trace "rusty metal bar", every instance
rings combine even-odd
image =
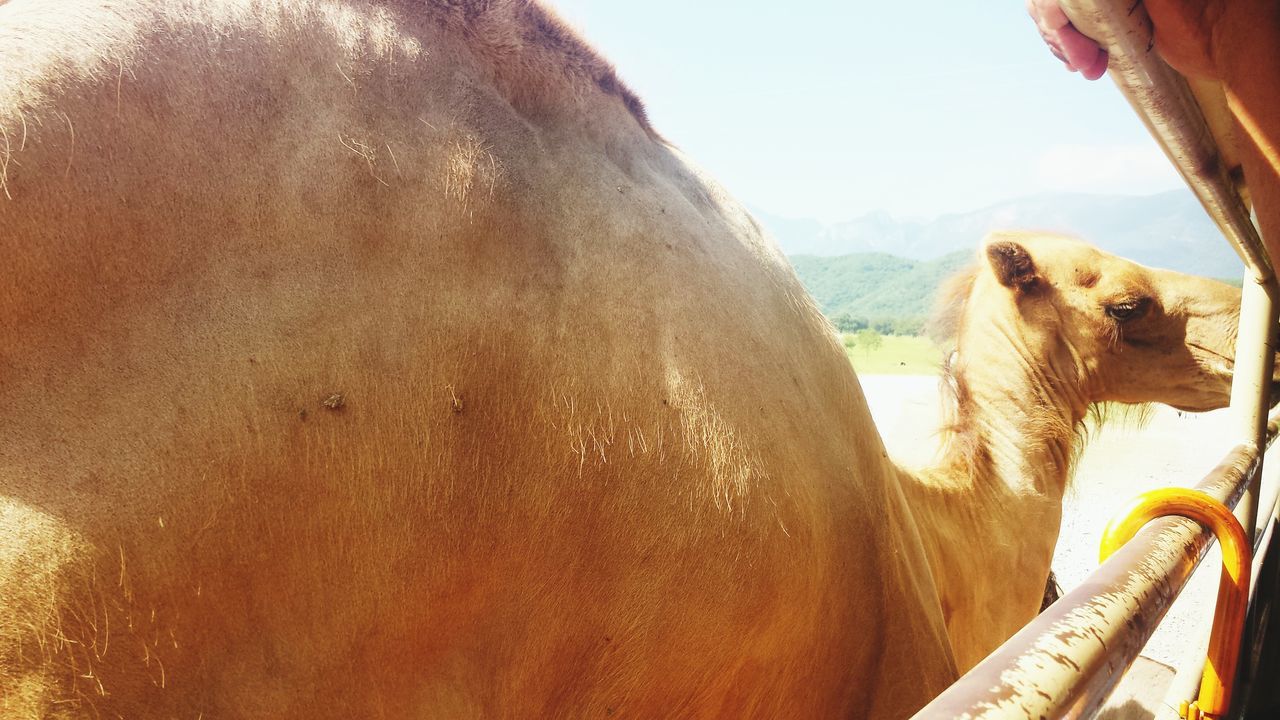
[[[1262,283],[1274,277],[1271,264],[1245,206],[1237,192],[1200,107],[1183,77],[1164,62],[1155,52],[1152,25],[1144,6],[1131,0],[1062,0],[1062,6],[1075,27],[1107,49],[1109,55],[1108,72],[1144,123],[1258,281]]]
[[[1208,549],[1213,535],[1199,524],[1183,518],[1168,518],[1150,524],[1076,588],[1043,613],[917,714],[918,719],[968,718],[1024,720],[1028,717],[1087,717],[1096,712],[1140,652]],[[1238,446],[1196,487],[1231,508],[1236,504],[1258,464],[1259,452],[1251,443]],[[1275,432],[1268,432],[1267,444],[1275,440]]]

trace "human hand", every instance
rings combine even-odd
[[[1027,9],[1044,40],[1054,55],[1064,63],[1068,70],[1081,73],[1087,80],[1096,80],[1106,72],[1108,55],[1098,44],[1078,31],[1070,22],[1057,0],[1027,0]]]

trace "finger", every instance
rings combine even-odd
[[[1105,73],[1107,65],[1107,54],[1096,42],[1079,32],[1069,20],[1057,0],[1027,0],[1027,9],[1051,53],[1065,64],[1068,70],[1081,72],[1086,79],[1095,80]]]
[[[1068,63],[1076,70],[1082,70],[1095,67],[1099,61],[1099,57],[1103,52],[1097,43],[1080,33],[1072,27],[1068,26],[1057,33],[1057,43]],[[1103,61],[1105,70],[1105,59]]]
[[[1093,63],[1080,68],[1081,75],[1089,80],[1096,80],[1105,74],[1108,68],[1108,56],[1105,50],[1099,49],[1098,54]]]

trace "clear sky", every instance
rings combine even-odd
[[[620,75],[645,101],[656,128],[749,205],[771,213],[835,221],[882,209],[904,218],[978,209],[1002,200],[1052,191],[1146,194],[1183,186],[1108,77],[1092,84],[1066,71],[1046,50],[1019,0],[777,0],[548,0],[618,67]]]

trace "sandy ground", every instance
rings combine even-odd
[[[1097,567],[1098,544],[1105,525],[1127,500],[1144,490],[1171,485],[1194,485],[1215,467],[1233,443],[1226,411],[1198,414],[1183,414],[1159,405],[1147,425],[1138,428],[1119,423],[1106,426],[1090,440],[1067,494],[1054,568],[1065,591],[1073,588]],[[892,456],[909,465],[927,464],[937,449],[936,432],[939,409],[937,378],[932,376],[884,376],[864,375],[860,378],[877,425]],[[1179,665],[1187,652],[1192,652],[1211,623],[1220,559],[1216,545],[1144,650],[1144,655],[1167,665]]]

